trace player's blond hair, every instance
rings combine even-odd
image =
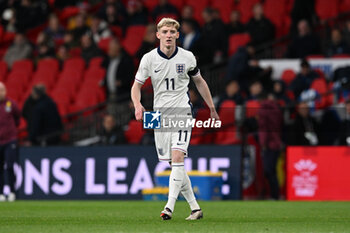
[[[179,30],[180,26],[179,22],[171,18],[162,18],[158,24],[157,23],[157,28],[158,32],[163,26],[172,26],[176,28],[176,30]]]

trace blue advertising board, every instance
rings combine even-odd
[[[18,199],[70,199],[74,200],[81,199],[142,199],[141,191],[145,188],[154,188],[154,174],[171,168],[167,162],[159,162],[154,146],[116,146],[112,147],[72,147],[20,148],[19,166],[16,170],[17,177]],[[222,190],[224,199],[239,199],[241,195],[241,150],[239,146],[191,146],[189,150],[189,157],[185,161],[185,167],[187,171],[195,170],[216,172],[222,171],[224,183]]]

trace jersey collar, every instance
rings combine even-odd
[[[169,60],[174,57],[177,53],[178,51],[178,47],[176,46],[174,53],[169,57],[164,54],[160,49],[160,47],[158,47],[157,51],[160,56],[164,58]]]

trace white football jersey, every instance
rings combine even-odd
[[[198,76],[200,73],[197,67],[196,60],[192,52],[186,50],[179,47],[176,47],[174,54],[169,58],[158,48],[154,49],[143,56],[140,63],[135,79],[135,81],[144,84],[146,80],[150,77],[152,82],[154,93],[154,108],[185,108],[190,107],[190,102],[188,93],[188,87],[190,80],[190,76],[193,77]]]

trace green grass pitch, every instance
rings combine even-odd
[[[125,201],[18,201],[13,203],[0,203],[0,233],[13,232],[17,233],[24,232],[69,232],[73,233],[84,232],[192,232],[289,232],[297,233],[302,232],[350,232],[350,202],[311,202],[259,201],[235,201],[199,202],[204,212],[204,219],[196,221],[184,221],[190,212],[186,202],[177,202],[172,220],[163,222],[159,216],[165,202]]]

